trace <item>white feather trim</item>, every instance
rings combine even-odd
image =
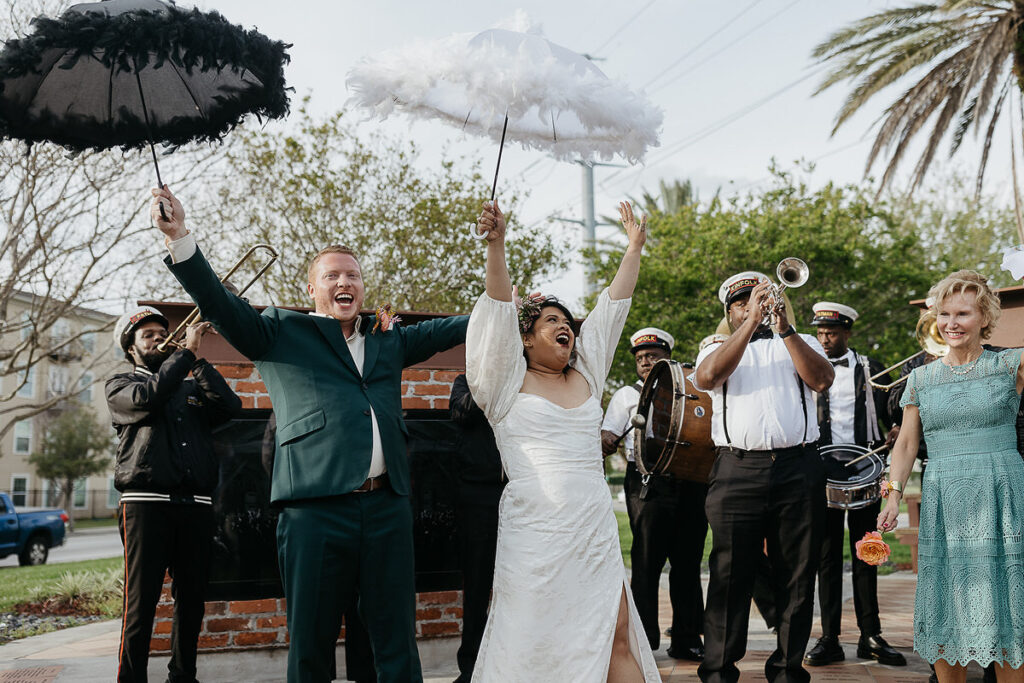
[[[439,40],[418,42],[362,60],[349,72],[346,83],[353,94],[349,102],[382,119],[397,111],[417,116],[444,120],[466,131],[500,140],[505,113],[509,116],[507,139],[525,147],[545,151],[560,160],[611,158],[618,154],[634,164],[642,160],[648,148],[657,146],[663,115],[661,110],[620,82],[611,80],[586,58],[534,34],[492,28],[477,35],[457,34]],[[521,26],[525,19],[516,17]]]
[[[1024,278],[1024,245],[1019,245],[1008,248],[1003,251],[1003,260],[1000,269],[1011,272],[1014,279],[1019,280]]]

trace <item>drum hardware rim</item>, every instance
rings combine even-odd
[[[652,476],[653,472],[663,470],[667,464],[671,460],[673,449],[665,447],[670,443],[674,445],[692,446],[691,442],[679,442],[674,439],[664,439],[662,448],[658,459],[649,471],[645,464],[643,454],[647,441],[644,429],[636,427],[638,434],[635,438],[639,439],[640,451],[636,460],[638,468],[645,476]],[[685,386],[685,376],[684,369],[692,369],[692,364],[667,360],[660,360],[655,366],[661,363],[668,363],[669,376],[674,386]],[[680,411],[670,417],[667,434],[677,434],[685,416],[684,411]],[[685,397],[691,400],[698,400],[696,396],[673,388],[673,394],[675,398]],[[642,405],[646,396],[642,392],[638,406]]]

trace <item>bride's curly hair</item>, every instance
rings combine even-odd
[[[929,290],[928,297],[933,300],[936,314],[941,303],[950,297],[961,293],[972,292],[976,295],[975,305],[981,314],[984,321],[980,335],[982,339],[989,339],[1001,315],[1001,309],[999,295],[989,286],[987,278],[975,271],[965,269],[954,272],[937,283]]]

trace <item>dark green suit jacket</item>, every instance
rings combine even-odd
[[[405,327],[396,325],[389,331],[371,333],[372,321],[364,321],[365,349],[362,375],[356,368],[338,320],[270,307],[260,313],[224,288],[199,250],[187,261],[167,265],[201,310],[202,314],[232,346],[254,362],[270,394],[277,421],[276,446],[271,497],[276,502],[346,494],[361,485],[368,476],[372,448],[371,405],[378,422],[381,444],[392,488],[401,495],[409,494],[409,472],[406,447],[407,429],[402,418],[401,391],[401,370],[463,342],[469,316],[436,319]]]

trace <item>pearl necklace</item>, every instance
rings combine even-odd
[[[951,364],[946,365],[950,372],[959,376],[964,376],[972,372],[980,359],[981,353],[979,356],[965,364],[955,367]],[[964,369],[957,369],[962,368]]]

